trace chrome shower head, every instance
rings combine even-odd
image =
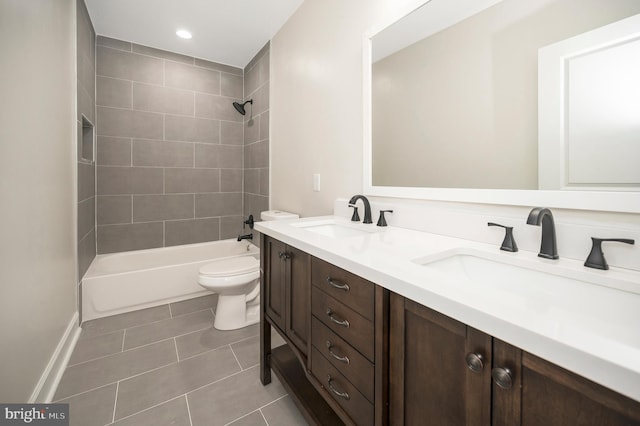
[[[252,104],[253,104],[253,100],[251,99],[250,99],[241,104],[238,102],[233,102],[233,105],[236,110],[242,115],[244,116],[246,113],[245,106],[247,103]]]

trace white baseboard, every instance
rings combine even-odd
[[[80,334],[81,329],[78,325],[79,313],[75,312],[49,361],[29,399],[28,403],[46,403],[51,402],[67,365]]]

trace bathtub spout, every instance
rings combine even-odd
[[[241,241],[245,239],[253,240],[253,233],[248,233],[250,234],[240,235],[237,237],[237,241]]]

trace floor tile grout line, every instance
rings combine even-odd
[[[186,402],[189,419],[190,425],[193,426],[192,416],[191,415],[190,408],[187,395],[186,393],[182,396],[184,396]]]
[[[167,337],[157,341],[144,344],[144,345],[137,346],[130,348],[126,349],[128,351],[150,345],[156,343],[157,343],[171,339],[175,339],[178,338],[194,333],[201,332],[208,329],[212,328],[212,325],[208,325],[208,326],[185,333]]]
[[[208,349],[205,351],[181,359],[181,361],[187,360],[207,353],[212,351],[217,350],[226,346],[230,346],[235,344],[240,343],[260,335],[256,334],[227,344],[224,344],[215,348]],[[199,331],[195,331],[194,333],[198,332]],[[192,334],[193,333],[188,333],[188,334]],[[177,337],[181,337],[183,336],[179,336]],[[198,330],[201,331],[203,330]]]
[[[201,386],[190,391],[186,393],[186,395],[191,394],[204,388],[211,385],[215,384],[232,377],[245,372],[251,368],[253,368],[257,366],[258,365],[251,367],[246,370],[241,370],[224,377],[221,378],[207,384]]]
[[[127,331],[126,327],[123,331],[123,337],[122,341],[121,352],[124,352],[125,343],[126,339],[126,329]]]
[[[201,309],[196,311],[184,313],[184,314],[177,315],[174,317],[165,318],[160,320],[157,320],[152,322],[141,324],[128,327],[125,327],[125,329],[132,329],[147,326],[161,322],[165,321],[169,321],[175,319],[189,315],[200,313],[211,309],[212,308],[207,308],[205,309]]]
[[[263,409],[259,409],[258,411],[262,417],[265,422],[267,426],[269,426],[269,422],[267,420],[262,410]]]
[[[118,421],[121,421],[132,417],[158,407],[164,404],[171,402],[180,398],[184,396],[186,397],[186,394],[182,394],[162,402],[153,405],[144,409],[128,415],[118,419]],[[114,424],[115,422],[115,418],[113,422]]]
[[[249,416],[254,413],[259,412],[261,412],[260,411],[259,407],[258,409],[252,411],[248,413],[244,414],[239,417],[232,420],[224,424],[224,426],[228,426],[239,420],[243,419]]]
[[[177,340],[176,337],[173,338],[176,355],[176,358],[178,362],[180,362],[180,358],[179,356],[177,344]]]
[[[80,365],[95,361],[109,357],[117,355],[139,349],[149,346],[167,341],[174,338],[172,337],[167,337],[167,338],[146,344],[127,349],[120,352],[116,352],[111,354],[105,355],[68,366],[67,368],[76,367]],[[197,331],[202,331],[201,329]]]
[[[175,318],[172,311],[171,307],[171,303],[168,304],[170,316],[171,319]]]
[[[114,423],[115,422],[115,418],[117,406],[117,400],[118,396],[119,384],[120,382],[118,381],[116,385],[116,390],[114,404],[113,412],[112,417],[112,423]]]
[[[244,371],[244,367],[243,369],[242,365],[238,359],[236,354],[235,353],[231,345],[232,344],[228,344],[229,348],[231,351],[233,356],[241,370],[242,371]]]
[[[113,385],[117,383],[117,381],[115,381],[107,384],[101,385],[97,387],[89,389],[85,391],[70,395],[63,398],[59,398],[55,400],[52,400],[51,403],[58,403],[61,401],[75,397],[79,396],[83,394],[107,387]]]

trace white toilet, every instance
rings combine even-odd
[[[260,267],[259,260],[252,256],[241,256],[217,260],[207,264],[199,269],[198,283],[203,287],[217,294],[218,299],[214,323],[214,327],[219,330],[231,330],[245,327],[259,322],[260,316],[259,306],[260,298]],[[280,211],[273,210],[260,213],[262,221],[275,220],[294,219],[300,217],[296,214]]]

